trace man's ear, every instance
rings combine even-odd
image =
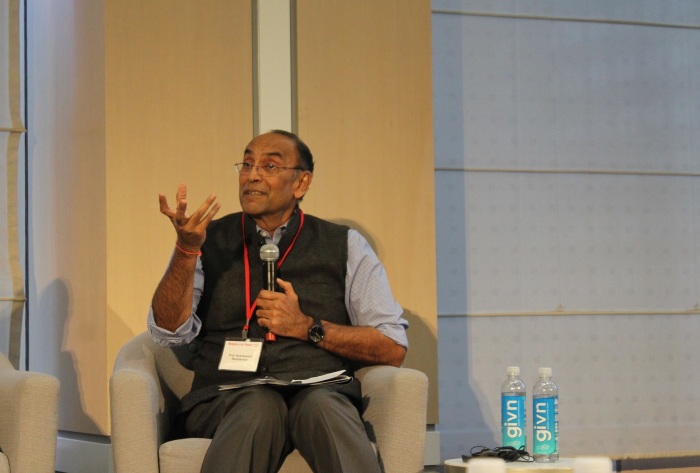
[[[298,200],[304,197],[304,196],[309,189],[313,178],[313,173],[306,171],[302,171],[300,176],[298,178],[298,183],[294,193],[296,199]]]

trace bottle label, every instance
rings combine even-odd
[[[558,453],[558,397],[548,397],[544,398],[533,399],[533,455],[549,455]]]
[[[501,395],[502,413],[502,445],[515,448],[525,447],[526,443],[525,414],[525,396],[516,394],[505,393]]]

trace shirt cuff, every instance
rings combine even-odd
[[[407,349],[409,345],[406,332],[406,326],[401,325],[382,324],[376,327],[377,330],[397,343]]]
[[[197,316],[193,314],[179,327],[173,332],[159,326],[155,323],[153,312],[153,307],[150,307],[147,321],[147,326],[153,340],[158,344],[162,346],[170,346],[183,345],[191,342],[198,334],[201,327],[201,322]]]

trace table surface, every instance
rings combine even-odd
[[[516,473],[532,471],[544,471],[547,473],[573,473],[573,466],[574,460],[571,458],[562,458],[556,463],[517,462],[512,462],[506,463],[506,473]],[[445,473],[463,473],[468,471],[468,463],[463,462],[462,458],[452,459],[444,461]]]

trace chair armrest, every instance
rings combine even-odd
[[[58,401],[60,382],[53,376],[40,373],[16,370],[4,356],[0,355],[0,447],[8,459],[13,471],[23,471],[39,473],[53,473],[55,468]]]
[[[164,414],[164,399],[155,365],[154,356],[148,345],[148,333],[142,333],[124,345],[117,356],[113,373],[110,380],[112,443],[113,454],[116,473],[159,473],[158,449],[166,433],[162,431],[159,420]]]
[[[399,368],[388,366],[372,366],[360,369],[355,374],[361,380],[364,410],[363,419],[374,432],[379,453],[386,473],[410,473],[423,471],[424,451],[428,389],[428,379],[424,373],[410,368]]]

